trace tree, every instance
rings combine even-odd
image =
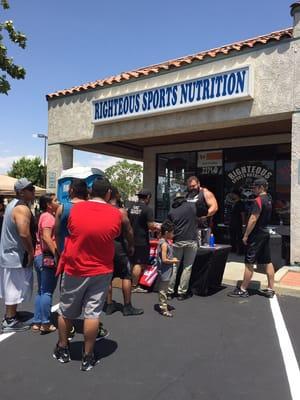
[[[29,180],[34,184],[39,186],[44,187],[45,177],[45,167],[41,163],[41,158],[37,157],[31,158],[21,157],[20,159],[13,162],[11,169],[8,173],[9,176],[19,179],[20,178],[25,177]]]
[[[1,32],[6,31],[11,42],[16,44],[23,49],[26,47],[26,36],[22,33],[16,30],[11,19],[3,22],[0,21],[0,69],[8,74],[11,78],[16,79],[24,79],[26,72],[24,68],[18,65],[13,62],[13,58],[9,57],[7,53],[7,48],[3,42],[4,37]],[[0,93],[8,94],[8,92],[11,88],[9,83],[5,74],[0,75]],[[9,9],[9,4],[8,0],[1,0],[1,7],[5,10]]]
[[[143,167],[136,163],[130,163],[126,160],[118,161],[118,162],[105,170],[105,174],[110,181],[112,185],[117,187],[124,201],[133,196],[139,191],[142,186],[142,179]]]

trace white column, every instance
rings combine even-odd
[[[293,33],[294,41],[290,44],[293,48],[294,59],[290,71],[293,75],[293,95],[294,99],[292,119],[292,135],[291,152],[291,262],[300,262],[300,3],[296,2],[291,7],[291,14],[293,17]]]
[[[49,144],[48,147],[48,151],[47,174],[47,188],[51,191],[56,190],[57,186],[57,180],[63,170],[68,169],[73,167],[73,147],[71,146],[60,144]]]

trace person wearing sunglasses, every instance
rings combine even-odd
[[[14,186],[16,196],[7,206],[4,216],[0,246],[0,298],[3,298],[5,303],[5,315],[1,325],[1,329],[2,333],[28,330],[31,326],[19,320],[17,312],[18,305],[29,298],[32,294],[33,272],[33,264],[35,244],[35,227],[34,218],[30,208],[35,196],[35,189],[32,183],[26,178],[22,178],[17,180]]]

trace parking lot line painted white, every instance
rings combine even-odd
[[[274,298],[270,300],[270,304],[273,317],[279,342],[286,371],[290,389],[292,400],[300,400],[300,374],[299,367],[288,331],[286,327],[284,319],[276,295]]]
[[[1,342],[7,339],[11,336],[15,334],[17,332],[9,332],[11,333],[6,333],[0,334],[0,342]],[[51,312],[56,312],[59,307],[59,303],[51,307]]]
[[[10,332],[12,333],[6,333],[0,334],[0,342],[4,341],[6,339],[15,334],[15,332]]]

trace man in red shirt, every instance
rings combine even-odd
[[[62,363],[70,361],[70,355],[68,345],[68,337],[72,324],[72,320],[78,318],[83,311],[84,317],[84,346],[81,369],[85,371],[91,370],[97,362],[94,355],[94,347],[99,325],[101,313],[113,272],[114,244],[114,239],[120,235],[122,216],[119,210],[107,203],[110,199],[111,193],[111,187],[108,181],[96,180],[92,187],[91,200],[78,203],[73,205],[68,221],[69,238],[67,238],[64,251],[61,256],[59,270],[63,269],[64,273],[62,280],[58,325],[59,329],[59,340],[52,356]]]

